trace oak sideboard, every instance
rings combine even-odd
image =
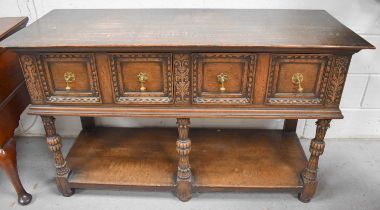
[[[76,188],[99,188],[173,190],[181,201],[191,200],[192,192],[207,191],[240,191],[273,190],[298,192],[300,201],[309,202],[316,190],[318,161],[325,148],[324,137],[332,119],[343,119],[339,105],[352,54],[364,49],[375,49],[372,45],[322,10],[291,10],[135,9],[131,10],[54,10],[6,40],[1,45],[18,53],[32,104],[28,113],[41,116],[46,132],[48,147],[54,156],[57,188],[65,196],[71,196]],[[284,119],[284,130],[226,129],[189,129],[191,118],[219,118],[224,121],[230,118]],[[121,128],[96,126],[95,117],[177,118],[177,129],[165,128]],[[80,116],[83,129],[66,158],[61,151],[61,138],[56,131],[54,116]],[[310,145],[310,156],[307,160],[295,131],[298,119],[316,119],[316,134]]]

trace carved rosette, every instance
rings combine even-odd
[[[39,79],[38,72],[36,64],[36,60],[34,56],[28,55],[21,55],[20,57],[20,61],[27,88],[33,104],[43,104],[44,96],[43,92],[41,91],[42,89]]]
[[[339,105],[345,81],[348,71],[348,69],[350,61],[350,56],[335,56],[334,58],[333,65],[328,81],[326,89],[326,104],[329,105],[334,105],[338,106]]]
[[[190,55],[186,54],[175,54],[173,64],[174,62],[175,80],[175,103],[178,104],[190,103],[190,75],[189,77],[190,71]]]
[[[326,134],[328,128],[329,128],[331,120],[329,119],[321,119],[323,120],[318,120],[316,123],[317,127],[316,134],[315,138],[311,140],[310,149],[309,149],[311,154],[308,163],[307,168],[303,171],[302,176],[305,184],[317,182],[317,172],[318,166],[319,156],[323,154],[325,146],[324,138]]]
[[[48,147],[50,151],[54,154],[55,165],[56,169],[56,174],[59,178],[60,177],[67,175],[70,171],[69,167],[68,167],[66,162],[61,151],[62,144],[61,143],[61,136],[60,136],[56,133],[55,124],[55,118],[51,116],[41,116],[43,124],[45,129]]]

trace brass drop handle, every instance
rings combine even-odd
[[[302,74],[300,73],[295,73],[294,75],[293,73],[292,79],[292,83],[296,86],[297,90],[298,93],[302,93],[304,89],[303,89],[302,85],[304,78]]]
[[[138,81],[140,84],[140,91],[142,92],[146,91],[146,87],[144,86],[146,82],[148,79],[148,77],[146,73],[141,72],[137,75]]]
[[[72,72],[65,72],[64,75],[64,79],[66,83],[66,91],[70,91],[71,89],[71,88],[70,84],[75,81],[75,74]]]
[[[222,73],[218,75],[217,76],[218,81],[220,84],[220,92],[225,92],[226,88],[225,89],[224,83],[228,80],[228,76],[226,74]]]

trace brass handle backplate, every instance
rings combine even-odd
[[[217,76],[218,81],[220,84],[220,92],[225,92],[226,88],[225,89],[224,83],[228,80],[228,76],[226,74],[222,73],[218,75]]]
[[[146,91],[146,89],[145,84],[148,79],[148,77],[146,73],[141,72],[137,75],[138,81],[140,84],[140,91],[142,92]]]
[[[64,75],[64,79],[66,83],[66,91],[70,91],[71,89],[71,88],[70,84],[75,81],[75,74],[72,72],[65,72]]]
[[[298,93],[302,93],[304,89],[303,89],[302,85],[304,78],[302,74],[300,73],[296,73],[294,74],[293,74],[292,78],[292,82],[296,87]]]

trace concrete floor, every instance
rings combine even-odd
[[[92,209],[153,209],[157,210],[182,209],[216,209],[220,210],[235,209],[261,209],[265,210],[274,209],[302,209],[347,210],[351,209],[380,210],[380,140],[327,140],[327,146],[320,162],[319,177],[320,181],[318,190],[314,199],[308,204],[302,203],[298,201],[295,194],[287,193],[196,193],[191,201],[184,203],[177,200],[171,192],[114,191],[110,190],[79,190],[71,197],[63,197],[57,191],[53,177],[55,172],[52,157],[47,148],[43,138],[18,138],[18,156],[19,172],[25,187],[33,196],[33,202],[25,207],[18,205],[14,191],[4,173],[0,172],[0,210],[9,209],[33,209],[44,210],[73,209],[78,210],[83,209],[87,210]],[[72,144],[74,139],[65,139],[63,151],[66,153]],[[308,148],[309,141],[303,139],[302,143],[304,148]]]

